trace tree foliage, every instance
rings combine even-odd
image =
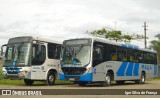
[[[136,39],[142,39],[146,38],[142,35],[137,35],[139,34],[134,35],[124,34],[120,31],[118,30],[107,30],[104,28],[103,28],[99,30],[95,30],[92,32],[86,32],[91,35],[100,37],[104,37],[110,40],[115,40],[117,42],[118,41],[122,41],[128,43],[132,42],[131,41],[131,40]]]
[[[112,31],[108,31],[108,32],[105,36],[105,38],[109,38],[111,41],[112,39],[115,40],[117,43],[117,41],[122,39],[122,35],[121,31],[118,31],[114,30]]]
[[[157,52],[158,58],[158,63],[160,63],[160,37],[159,36],[160,34],[159,34],[154,37],[158,37],[158,40],[152,40],[150,43],[152,44],[148,47],[151,49],[153,49]]]

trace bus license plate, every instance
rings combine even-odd
[[[69,78],[70,81],[74,81],[76,79],[74,78]]]

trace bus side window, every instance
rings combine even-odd
[[[33,44],[32,53],[32,65],[39,65],[43,64],[46,58],[46,49],[44,45]],[[38,49],[39,48],[41,49]]]
[[[135,62],[143,63],[142,62],[142,60],[143,56],[141,51],[136,51],[134,52],[135,56]]]
[[[156,61],[157,63],[156,59],[157,61],[156,54],[154,53],[150,53],[150,63],[153,64],[157,64]]]
[[[117,59],[117,54],[113,53],[111,55],[111,59],[112,61],[116,61]]]
[[[150,54],[148,52],[144,52],[143,54],[144,60],[143,58],[143,63],[145,63],[149,64],[150,62]]]
[[[110,51],[111,55],[110,53],[111,57],[112,62],[113,61],[116,61],[117,59],[117,54],[116,47],[114,47],[112,46]]]
[[[55,55],[55,59],[60,59],[60,56],[61,46],[59,45],[56,46]]]
[[[93,52],[93,67],[94,67],[99,64],[103,62],[104,61],[103,56],[104,52],[103,54],[104,47],[101,45],[98,44],[94,45],[93,49],[94,47]]]
[[[61,46],[57,44],[52,43],[48,43],[48,58],[51,59],[59,59],[60,58],[60,54]]]
[[[120,61],[127,61],[126,56],[126,49],[124,48],[118,48],[117,54],[118,56],[117,60]]]

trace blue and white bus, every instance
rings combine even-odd
[[[157,53],[154,51],[146,49],[138,48],[140,47],[128,44],[123,44],[110,41],[105,39],[97,38],[80,38],[78,39],[73,39],[65,40],[63,43],[63,47],[60,60],[61,64],[61,69],[60,74],[59,76],[60,80],[67,80],[75,82],[73,83],[77,83],[81,86],[82,86],[88,83],[93,83],[98,82],[102,83],[103,86],[109,86],[111,85],[111,81],[116,81],[117,84],[122,84],[126,81],[135,81],[135,83],[141,84],[145,83],[146,78],[148,78],[157,77],[158,73],[157,58]]]
[[[19,36],[21,37],[18,37],[10,38],[7,44],[3,46],[6,46],[6,50],[4,58],[3,71],[3,75],[5,78],[14,79],[24,79],[25,84],[28,85],[32,85],[34,81],[45,81],[46,85],[53,85],[55,81],[55,79],[58,79],[59,72],[60,58],[60,53],[61,49],[62,41],[59,40],[55,38],[53,38],[53,40],[46,39],[38,37],[28,36]]]

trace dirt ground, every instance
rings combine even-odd
[[[117,85],[114,83],[109,87],[102,87],[98,85],[94,84],[96,85],[88,85],[81,87],[76,84],[68,85],[58,85],[50,86],[46,86],[42,84],[43,85],[34,85],[30,86],[20,85],[14,86],[16,85],[0,85],[0,89],[40,89],[38,90],[45,89],[63,89],[67,90],[71,89],[75,90],[74,89],[86,90],[84,89],[110,89],[108,90],[117,89],[138,89],[136,90],[141,89],[155,89],[160,90],[160,80],[153,80],[151,81],[146,81],[146,83],[141,85],[137,84],[135,84],[132,82],[128,82],[123,85]],[[160,98],[160,96],[158,95],[44,95],[40,96],[23,96],[24,97],[23,98],[27,97],[34,98],[41,98],[45,97],[50,98],[108,98],[106,97],[111,98],[136,98],[134,97],[141,98]],[[15,98],[17,98],[22,97],[22,96],[10,96],[10,97]],[[4,97],[8,98],[9,96],[0,96],[0,98]],[[64,92],[61,92],[65,94],[65,90]],[[97,91],[98,93],[98,90]]]
[[[43,84],[33,84],[32,86],[20,85],[1,85],[0,83],[0,89],[160,89],[160,80],[148,80],[150,81],[146,81],[145,84],[136,84],[133,82],[129,82],[129,81],[122,85],[118,85],[115,83],[111,83],[113,84],[109,87],[103,87],[98,84],[89,84],[85,86],[82,87],[77,84],[73,84],[57,85],[49,86],[45,86],[45,84],[41,83]]]

